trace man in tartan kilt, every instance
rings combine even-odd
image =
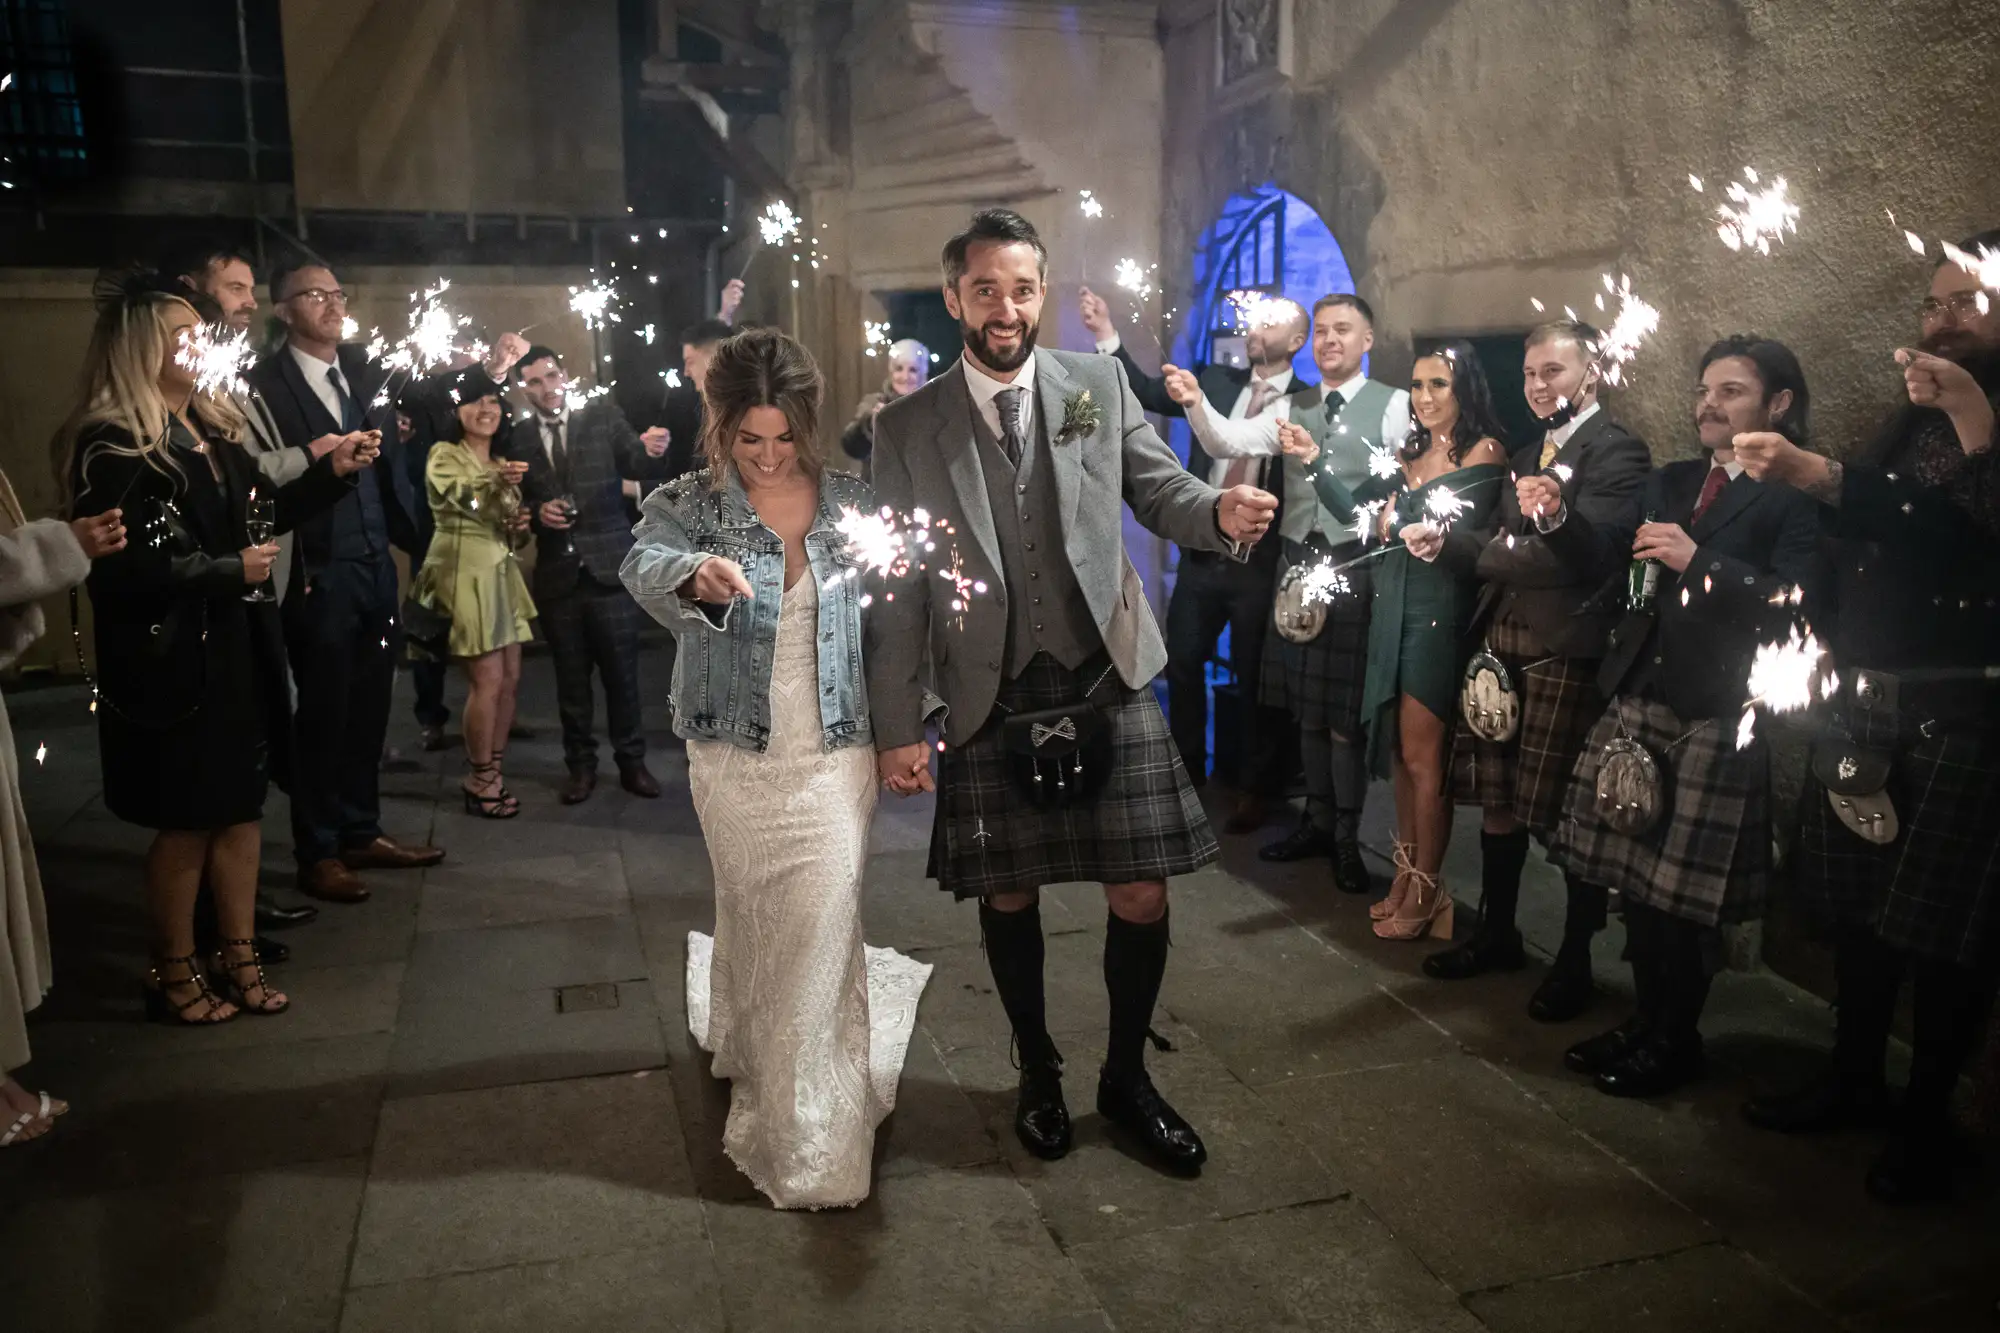
[[[1097,1092],[1098,1111],[1169,1169],[1197,1172],[1207,1155],[1199,1135],[1161,1098],[1144,1069],[1144,1048],[1168,953],[1167,879],[1215,860],[1218,848],[1148,685],[1166,664],[1166,650],[1122,541],[1125,501],[1144,525],[1181,546],[1218,551],[1260,540],[1278,508],[1274,496],[1246,485],[1219,492],[1188,471],[1148,424],[1116,359],[1036,348],[1048,255],[1033,226],[1015,212],[981,211],[943,250],[944,302],[961,324],[965,351],[958,366],[882,410],[877,422],[873,472],[879,501],[903,515],[924,510],[958,540],[947,573],[965,581],[954,588],[922,567],[895,578],[868,620],[865,667],[882,781],[899,795],[933,789],[924,715],[926,674],[943,706],[930,873],[957,898],[978,898],[985,952],[1017,1045],[1021,1071],[1015,1130],[1028,1151],[1053,1160],[1072,1143],[1058,1054],[1046,1023],[1038,891],[1043,884],[1092,880],[1104,883],[1108,912],[1103,960],[1111,1027]]]
[[[1613,632],[1598,683],[1612,701],[1585,744],[1548,857],[1566,873],[1620,892],[1637,1004],[1628,1020],[1567,1050],[1564,1063],[1612,1096],[1660,1096],[1699,1076],[1704,1067],[1699,1021],[1722,952],[1719,927],[1758,918],[1766,900],[1770,872],[1769,755],[1761,736],[1739,745],[1737,733],[1756,647],[1786,637],[1798,598],[1818,597],[1818,519],[1811,502],[1794,490],[1764,485],[1746,475],[1731,446],[1737,434],[1772,430],[1803,444],[1809,412],[1808,390],[1797,357],[1780,342],[1740,336],[1716,342],[1701,359],[1695,413],[1702,456],[1665,465],[1647,483],[1632,556],[1660,564],[1656,591]],[[1656,789],[1627,790],[1614,746],[1622,739],[1642,746],[1659,771]],[[1650,827],[1619,826],[1635,805],[1658,811]]]
[[[1796,872],[1802,907],[1835,935],[1837,982],[1836,1037],[1829,1067],[1803,1090],[1750,1101],[1744,1112],[1754,1124],[1786,1133],[1888,1124],[1892,1134],[1865,1181],[1876,1198],[1901,1204],[1950,1196],[1962,1153],[1949,1116],[1950,1098],[1990,1016],[2000,975],[2000,450],[1995,449],[1995,403],[2000,400],[2000,320],[1972,272],[1941,260],[1920,308],[1921,338],[1898,352],[1905,398],[1874,441],[1845,463],[1807,454],[1775,434],[1738,438],[1737,455],[1754,477],[1797,488],[1815,500],[1834,539],[1832,645],[1838,683],[1804,793]],[[1883,1077],[1885,1050],[1903,977],[1915,973],[1912,1060],[1908,1087],[1894,1110]],[[2000,230],[1964,241],[1968,262],[2000,245]]]
[[[1454,743],[1454,793],[1459,802],[1482,805],[1482,905],[1478,927],[1468,939],[1425,959],[1425,974],[1448,981],[1526,965],[1515,913],[1531,834],[1547,845],[1556,831],[1578,755],[1606,703],[1595,682],[1610,632],[1621,615],[1623,583],[1637,517],[1635,501],[1653,467],[1645,443],[1611,419],[1600,401],[1599,331],[1574,320],[1541,325],[1529,333],[1524,359],[1525,394],[1532,412],[1548,427],[1546,438],[1521,450],[1512,461],[1513,486],[1501,487],[1497,532],[1450,532],[1446,543],[1480,543],[1475,566],[1485,584],[1472,624],[1485,626],[1485,645],[1505,665],[1520,695],[1517,734],[1502,743],[1475,739],[1461,719]],[[1606,923],[1608,894],[1602,886],[1568,875],[1566,930],[1552,968],[1530,1001],[1529,1012],[1537,1021],[1561,1022],[1581,1014],[1596,992],[1590,969],[1590,940]]]

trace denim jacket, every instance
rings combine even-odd
[[[641,607],[676,634],[678,647],[672,690],[676,734],[687,739],[721,740],[762,753],[771,734],[770,687],[785,574],[784,542],[759,521],[733,471],[722,490],[712,488],[705,468],[655,489],[644,501],[635,544],[622,563],[621,578]],[[845,505],[868,513],[875,507],[870,488],[851,475],[829,469],[822,474],[817,515],[805,538],[808,571],[819,587],[817,656],[822,737],[827,750],[873,743],[862,662],[863,573],[835,526]],[[742,567],[756,594],[746,608],[738,597],[725,606],[692,602],[677,591],[710,555],[729,559]]]

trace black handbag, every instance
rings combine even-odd
[[[1001,744],[1015,788],[1034,806],[1053,810],[1086,804],[1101,791],[1112,766],[1110,727],[1100,705],[1115,692],[1115,669],[1108,662],[1078,703],[1057,708],[1018,713],[997,702],[994,709],[1002,714]]]
[[[401,625],[406,643],[441,661],[448,655],[451,617],[438,609],[423,604],[411,597],[405,597],[400,612]]]

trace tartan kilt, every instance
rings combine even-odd
[[[1852,833],[1831,809],[1824,786],[1809,772],[1804,785],[1795,877],[1801,906],[1808,918],[1824,926],[1861,925],[1876,931],[1887,944],[1920,956],[1978,969],[2000,966],[2000,738],[1961,731],[1905,742],[1864,711],[1853,712],[1855,743],[1895,747],[1887,789],[1901,825],[1897,840],[1884,848],[1871,845]]]
[[[940,754],[938,790],[927,874],[960,900],[1072,882],[1127,883],[1162,880],[1191,872],[1217,859],[1219,847],[1151,690],[1123,691],[1103,708],[1110,737],[1110,770],[1105,785],[1088,805],[1044,810],[1017,792],[1001,742],[1002,714],[997,711],[967,743]],[[997,702],[1019,713],[1060,707],[1080,700],[1095,672],[1072,672],[1045,654],[1037,654],[1019,677],[1001,684]]]
[[[1359,738],[1367,660],[1372,586],[1368,563],[1343,571],[1352,592],[1337,597],[1328,605],[1325,623],[1318,637],[1306,643],[1294,643],[1273,625],[1265,637],[1259,680],[1259,703],[1287,711],[1302,730],[1332,731],[1348,738]],[[1359,543],[1338,548],[1329,554],[1312,553],[1305,560],[1329,559],[1337,563],[1360,553]],[[1279,562],[1279,578],[1292,564],[1304,561],[1286,558]]]
[[[1587,883],[1617,890],[1626,898],[1704,926],[1735,924],[1760,918],[1768,902],[1771,872],[1768,750],[1760,736],[1742,751],[1736,748],[1734,723],[1710,718],[1695,730],[1664,703],[1636,696],[1620,696],[1595,724],[1577,761],[1562,818],[1548,849],[1548,861]],[[1596,814],[1595,792],[1604,746],[1621,734],[1647,748],[1661,771],[1665,809],[1657,826],[1642,838],[1623,834],[1603,823]]]
[[[1520,721],[1513,739],[1498,743],[1477,739],[1458,715],[1453,736],[1451,774],[1453,799],[1458,803],[1511,809],[1515,817],[1547,845],[1561,821],[1577,759],[1607,703],[1596,683],[1598,662],[1536,653],[1510,622],[1497,621],[1489,629],[1485,643],[1508,669],[1521,696]]]

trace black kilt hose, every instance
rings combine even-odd
[[[1452,791],[1456,803],[1511,809],[1517,820],[1548,845],[1560,824],[1578,759],[1591,732],[1603,714],[1607,702],[1597,684],[1598,662],[1541,654],[1514,623],[1498,619],[1487,629],[1486,646],[1507,668],[1520,697],[1520,719],[1514,738],[1504,743],[1477,739],[1459,715],[1452,745]]]
[[[1894,747],[1887,789],[1900,825],[1897,840],[1879,847],[1856,836],[1833,812],[1824,787],[1809,772],[1803,793],[1796,879],[1800,902],[1809,918],[1824,926],[1851,924],[1873,929],[1886,943],[1919,956],[1984,970],[2000,965],[2000,739],[1991,732],[1954,731],[1903,740],[1866,710],[1853,710],[1852,740],[1859,745]]]
[[[1548,847],[1548,861],[1589,883],[1616,890],[1625,898],[1704,926],[1735,924],[1761,917],[1768,900],[1770,877],[1769,753],[1761,736],[1739,751],[1734,719],[1683,720],[1663,702],[1636,696],[1619,696],[1596,723],[1576,764],[1563,816]],[[1660,769],[1664,800],[1662,816],[1650,833],[1635,837],[1610,828],[1596,814],[1595,790],[1606,744],[1622,735],[1644,746]]]
[[[1350,740],[1359,740],[1367,658],[1372,590],[1368,563],[1342,571],[1352,592],[1334,598],[1328,606],[1321,633],[1308,643],[1293,642],[1274,626],[1265,639],[1259,685],[1259,703],[1287,711],[1302,730],[1331,731]],[[1361,544],[1354,543],[1329,552],[1289,541],[1277,571],[1280,579],[1291,565],[1327,560],[1337,564],[1362,554]]]
[[[1083,882],[1115,884],[1157,881],[1192,872],[1217,859],[1219,848],[1151,690],[1117,690],[1104,706],[1110,746],[1108,777],[1090,803],[1048,810],[1032,804],[1015,786],[1001,739],[1003,713],[997,710],[968,742],[940,754],[938,791],[927,875],[960,900],[1033,890],[1048,884]],[[1037,654],[1021,675],[1000,685],[998,703],[1018,713],[1057,708],[1080,701],[1103,667],[1072,672],[1045,654]]]

